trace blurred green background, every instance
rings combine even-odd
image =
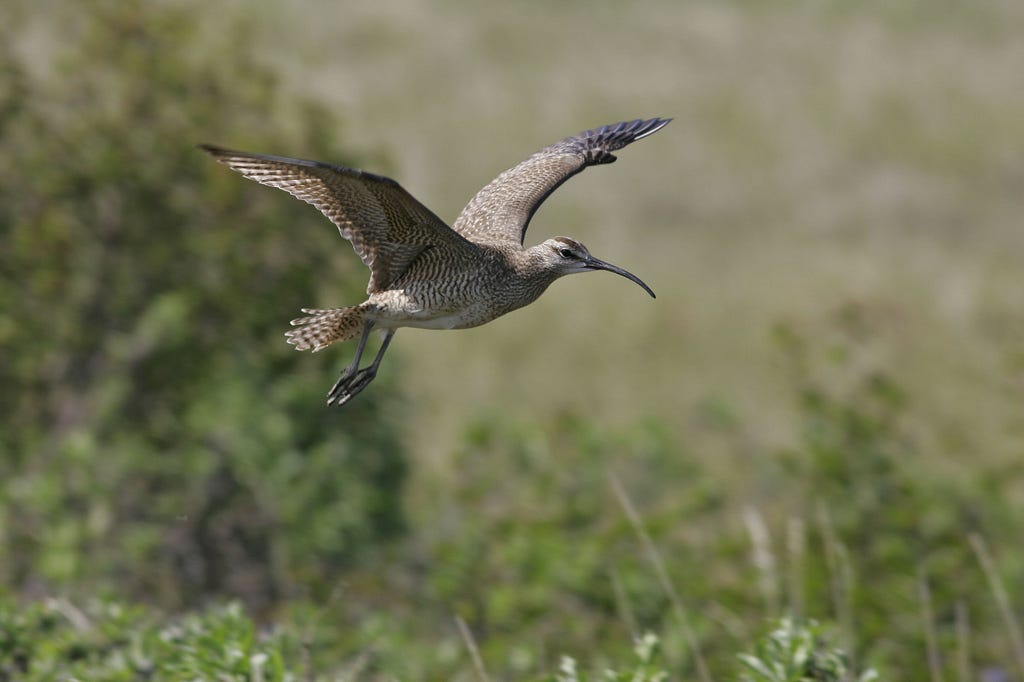
[[[464,618],[494,679],[535,678],[568,653],[598,668],[631,649],[631,636],[650,629],[662,637],[666,667],[679,679],[728,675],[737,649],[785,612],[831,623],[853,663],[901,680],[1024,672],[1022,643],[1007,615],[1024,612],[1024,229],[1024,5],[1016,0],[882,2],[526,2],[484,6],[464,1],[123,2],[37,3],[14,0],[0,29],[0,587],[8,615],[41,598],[112,599],[178,613],[238,599],[255,619],[306,633],[293,655],[324,675],[358,666],[360,679],[473,679],[474,671],[453,618]],[[561,187],[534,219],[526,242],[567,234],[649,282],[657,301],[615,276],[566,278],[532,306],[480,328],[452,333],[402,330],[376,383],[345,409],[327,409],[322,397],[353,348],[299,355],[281,336],[298,309],[359,303],[368,273],[331,225],[311,208],[227,171],[194,148],[200,142],[347,164],[392,176],[449,222],[480,186],[539,147],[589,127],[649,115],[675,117],[670,127]],[[634,503],[652,543],[631,523],[611,477]]]

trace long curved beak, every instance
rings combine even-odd
[[[586,268],[597,270],[605,270],[622,276],[634,282],[644,289],[652,298],[656,298],[655,293],[638,277],[624,269],[589,255],[584,264]]]

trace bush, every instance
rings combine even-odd
[[[743,670],[738,678],[743,682],[838,682],[854,679],[858,682],[868,682],[878,679],[876,670],[868,669],[856,677],[852,675],[844,652],[828,645],[822,628],[817,622],[797,623],[788,618],[783,618],[773,625],[772,629],[755,643],[754,652],[738,655]]]
[[[177,619],[162,619],[155,613],[139,607],[126,607],[117,603],[92,601],[84,610],[65,600],[52,599],[14,610],[7,604],[0,604],[0,680],[32,680],[77,679],[98,682],[139,679],[190,680],[203,679],[246,682],[271,682],[297,678],[286,669],[285,659],[298,659],[299,646],[293,637],[274,632],[257,634],[257,628],[237,604],[193,614]]]
[[[254,608],[268,608],[295,590],[326,595],[343,569],[361,563],[372,545],[400,533],[404,457],[394,430],[386,378],[345,411],[327,411],[321,398],[341,363],[336,353],[298,354],[285,345],[282,334],[299,307],[322,305],[334,289],[330,273],[340,265],[348,284],[329,301],[357,300],[366,272],[329,224],[309,207],[228,172],[194,148],[203,140],[268,150],[337,149],[339,121],[316,104],[289,95],[273,72],[256,60],[245,23],[210,24],[199,4],[91,1],[60,14],[61,46],[49,68],[33,67],[17,51],[18,21],[0,27],[6,58],[0,60],[0,125],[5,153],[0,158],[0,231],[5,241],[0,253],[0,339],[5,357],[0,369],[0,530],[0,583],[31,593],[105,589],[171,606],[196,605],[211,595],[241,597]],[[216,42],[202,35],[209,27],[219,32]]]

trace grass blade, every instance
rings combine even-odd
[[[973,679],[970,661],[970,627],[968,610],[965,602],[961,600],[956,603],[955,617],[956,621],[957,651],[957,663],[959,682],[969,682]]]
[[[917,583],[926,644],[926,650],[928,666],[932,682],[943,682],[941,661],[935,628],[930,589],[924,568],[919,566]]]
[[[704,682],[711,682],[711,678],[700,650],[696,635],[690,624],[682,601],[669,577],[662,557],[645,529],[637,511],[617,476],[609,470],[608,475],[612,488],[618,501],[631,525],[641,542],[655,570],[656,575],[671,604],[675,615],[693,656],[700,680]]]
[[[457,626],[470,654],[479,682],[489,682],[480,653],[470,630],[465,622],[460,616],[456,616],[455,619]]]
[[[1024,678],[1024,638],[1019,621],[1015,615],[1004,585],[999,576],[986,543],[979,533],[971,532],[968,536],[969,541],[977,556],[1008,630],[1013,651],[1022,678]]]

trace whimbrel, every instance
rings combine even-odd
[[[286,340],[300,350],[318,351],[335,342],[359,338],[356,354],[327,395],[328,404],[344,405],[372,381],[397,328],[460,329],[481,325],[536,300],[554,280],[565,275],[596,270],[610,271],[635,282],[653,298],[655,294],[638,276],[593,256],[581,242],[568,237],[556,237],[525,249],[523,242],[529,222],[541,203],[562,183],[589,166],[615,162],[613,152],[664,127],[671,119],[652,118],[608,125],[570,136],[541,150],[499,176],[477,193],[450,227],[392,179],[363,171],[314,161],[235,151],[209,145],[201,145],[220,162],[260,183],[282,189],[317,208],[336,225],[371,272],[366,301],[356,306],[328,309],[302,309],[306,316],[294,320]],[[375,327],[383,330],[383,342],[372,363],[360,370],[359,363],[371,332]]]

